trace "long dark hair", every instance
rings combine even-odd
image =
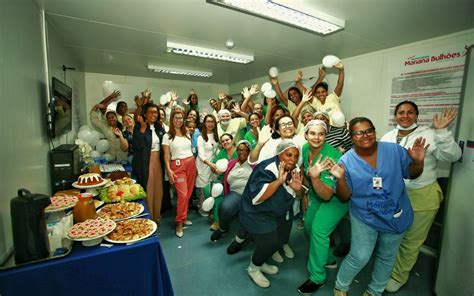
[[[201,135],[205,142],[209,142],[207,141],[209,140],[205,124],[207,118],[211,118],[214,122],[214,124],[213,137],[216,143],[219,143],[219,139],[217,129],[217,121],[215,117],[212,114],[208,114],[204,117],[203,122],[201,129]]]

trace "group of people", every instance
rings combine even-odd
[[[376,129],[370,119],[356,116],[346,125],[340,105],[344,81],[344,68],[341,62],[334,67],[340,72],[334,91],[328,95],[328,86],[324,81],[326,70],[320,68],[318,81],[308,89],[302,83],[302,72],[297,73],[294,86],[285,91],[281,89],[277,77],[269,79],[275,90],[265,91],[263,101],[252,100],[260,92],[257,84],[243,89],[240,103],[223,93],[209,101],[213,113],[199,114],[199,102],[196,92],[191,92],[182,106],[177,103],[178,95],[172,91],[170,101],[164,106],[154,104],[148,91],[135,98],[136,108],[133,115],[128,115],[126,103],[118,102],[116,111],[106,110],[106,106],[120,95],[117,91],[92,108],[91,121],[111,142],[110,152],[118,159],[128,159],[132,161],[133,176],[147,191],[146,201],[152,217],[159,225],[162,210],[170,207],[170,187],[176,191],[176,237],[184,236],[183,226],[192,224],[187,215],[193,199],[202,216],[213,216],[211,241],[216,241],[229,231],[232,220],[239,222],[238,232],[226,252],[236,254],[251,237],[254,247],[247,273],[257,286],[264,288],[271,286],[266,274],[277,274],[280,269],[269,261],[283,262],[283,255],[292,259],[295,255],[289,244],[293,220],[298,216],[304,216],[304,226],[310,245],[307,267],[309,277],[297,288],[301,294],[315,293],[326,281],[326,268],[337,268],[330,244],[331,235],[345,217],[349,216],[351,227],[350,249],[339,268],[333,295],[346,295],[353,280],[374,254],[375,260],[372,278],[364,295],[381,295],[383,291],[394,292],[406,283],[443,198],[436,174],[438,160],[452,162],[460,158],[461,152],[448,128],[456,117],[455,109],[446,109],[440,116],[434,115],[432,127],[417,125],[418,107],[413,101],[402,101],[395,107],[394,116],[397,126],[377,141]],[[218,196],[211,196],[212,184],[222,183],[225,191]],[[214,198],[214,208],[210,213],[201,207],[207,198]],[[216,163],[223,158],[229,161],[223,172]]]

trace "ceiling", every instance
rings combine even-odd
[[[325,37],[207,3],[202,0],[36,0],[45,11],[49,29],[55,31],[68,49],[77,56],[82,65],[71,65],[88,72],[196,81],[229,84],[264,76],[270,67],[277,66],[281,72],[318,64],[325,55],[332,54],[345,58],[474,28],[474,1],[468,0],[294,0],[344,20],[346,25],[344,30]],[[205,44],[215,47],[225,47],[226,39],[233,38],[235,45],[234,50],[252,51],[255,56],[254,62],[245,65],[166,53],[166,42],[168,38]],[[154,73],[146,70],[147,64],[165,64],[183,68],[189,67],[212,71],[214,75],[210,78],[196,78]]]

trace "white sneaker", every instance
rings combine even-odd
[[[394,293],[398,291],[398,290],[404,285],[400,283],[391,278],[390,278],[386,285],[385,290],[386,291],[390,293]]]
[[[205,211],[200,208],[198,211],[200,215],[204,217],[208,217],[209,215],[209,213]]]
[[[277,250],[272,256],[271,258],[276,262],[280,263],[284,262],[284,259],[283,258]]]
[[[270,264],[263,263],[263,264],[260,268],[261,272],[272,275],[277,274],[279,270],[277,266],[273,265],[268,265]]]
[[[295,256],[293,251],[288,244],[284,244],[283,246],[283,250],[286,257],[291,259]]]
[[[185,220],[183,224],[187,226],[189,226],[193,225],[192,221],[188,220]]]
[[[334,289],[334,296],[346,296],[348,295],[346,291],[342,291],[335,288]]]
[[[255,265],[251,262],[248,268],[248,274],[250,278],[254,281],[254,283],[260,287],[264,288],[268,288],[270,285],[270,281],[262,274],[261,269],[261,268]]]

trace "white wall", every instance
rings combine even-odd
[[[31,1],[23,1],[7,0],[0,2],[0,39],[0,76],[0,93],[2,108],[0,119],[2,145],[0,149],[2,171],[0,181],[0,187],[2,191],[0,198],[0,258],[12,244],[10,216],[10,200],[16,196],[18,188],[25,188],[35,193],[49,193],[49,184],[48,155],[49,149],[46,131],[46,104],[41,40],[40,25],[40,16],[37,6]]]
[[[390,73],[390,66],[397,60],[402,60],[414,52],[421,52],[439,48],[440,49],[458,44],[461,48],[466,44],[474,44],[474,30],[468,30],[445,36],[435,38],[367,54],[344,59],[343,61],[345,68],[345,83],[342,97],[342,108],[348,121],[352,118],[358,116],[364,116],[370,118],[377,128],[379,137],[383,135],[388,130],[389,110],[392,78],[395,73]],[[261,84],[268,81],[267,75],[259,78],[232,84],[229,87],[229,93],[238,93],[245,86],[249,86],[255,83]],[[279,78],[280,84],[284,85],[293,82],[297,69],[279,74]],[[318,77],[318,69],[322,64],[318,64],[303,69],[304,78],[308,78],[314,76]],[[327,76],[330,92],[335,87],[337,79],[337,72],[331,69]],[[310,82],[312,83],[304,84],[308,87],[313,84],[316,79]],[[266,74],[268,70],[263,68],[262,73]]]
[[[0,101],[2,105],[0,113],[0,125],[2,144],[0,148],[0,161],[2,169],[0,177],[0,186],[2,193],[0,197],[0,260],[13,243],[12,238],[10,211],[10,200],[17,195],[17,190],[24,187],[34,193],[50,194],[49,152],[50,148],[46,127],[47,100],[45,89],[45,76],[41,35],[40,11],[36,4],[33,0],[18,1],[14,0],[0,1]],[[50,74],[62,78],[57,69],[57,65],[71,60],[70,54],[58,45],[59,41],[54,35],[50,41],[52,52],[51,64],[52,70]],[[83,93],[80,74],[72,78],[73,92]],[[64,138],[56,141],[58,145],[66,142]],[[71,135],[67,142],[72,143]]]
[[[440,257],[439,261],[435,292],[440,296],[449,295],[474,295],[474,283],[472,280],[474,273],[474,252],[473,254],[474,242],[473,236],[474,230],[474,220],[471,215],[474,211],[474,203],[472,200],[472,183],[474,180],[474,170],[472,160],[472,148],[464,147],[465,155],[463,156],[462,163],[457,163],[453,164],[453,169],[450,183],[448,189],[448,194],[449,198],[446,206]],[[458,137],[466,143],[474,139],[474,116],[472,112],[474,108],[474,50],[471,49],[470,63],[465,85],[464,104],[459,119],[461,123],[458,132]],[[467,153],[471,153],[471,157],[468,157]]]
[[[188,97],[190,88],[195,90],[198,95],[200,108],[209,108],[208,100],[211,96],[215,98],[220,90],[228,91],[228,85],[220,84],[215,84],[200,82],[195,82],[161,79],[157,79],[142,77],[114,75],[95,73],[85,73],[86,97],[86,108],[87,112],[102,99],[102,86],[105,80],[113,81],[113,88],[121,91],[121,101],[126,101],[130,108],[135,107],[134,97],[139,94],[147,88],[152,91],[152,97],[156,103],[159,103],[160,96],[165,93],[175,89],[179,97],[179,102]],[[90,126],[90,120],[88,117],[88,122]]]
[[[73,91],[72,96],[72,108],[73,112],[72,117],[72,131],[66,134],[57,137],[52,140],[53,145],[56,147],[62,144],[70,143],[74,143],[79,128],[82,122],[86,122],[87,118],[85,94],[85,73],[83,72],[83,68],[77,57],[65,48],[62,44],[63,42],[53,26],[48,23],[47,28],[49,74],[51,83],[53,77],[55,77],[71,87]],[[77,70],[68,70],[64,73],[62,66],[71,67]]]

